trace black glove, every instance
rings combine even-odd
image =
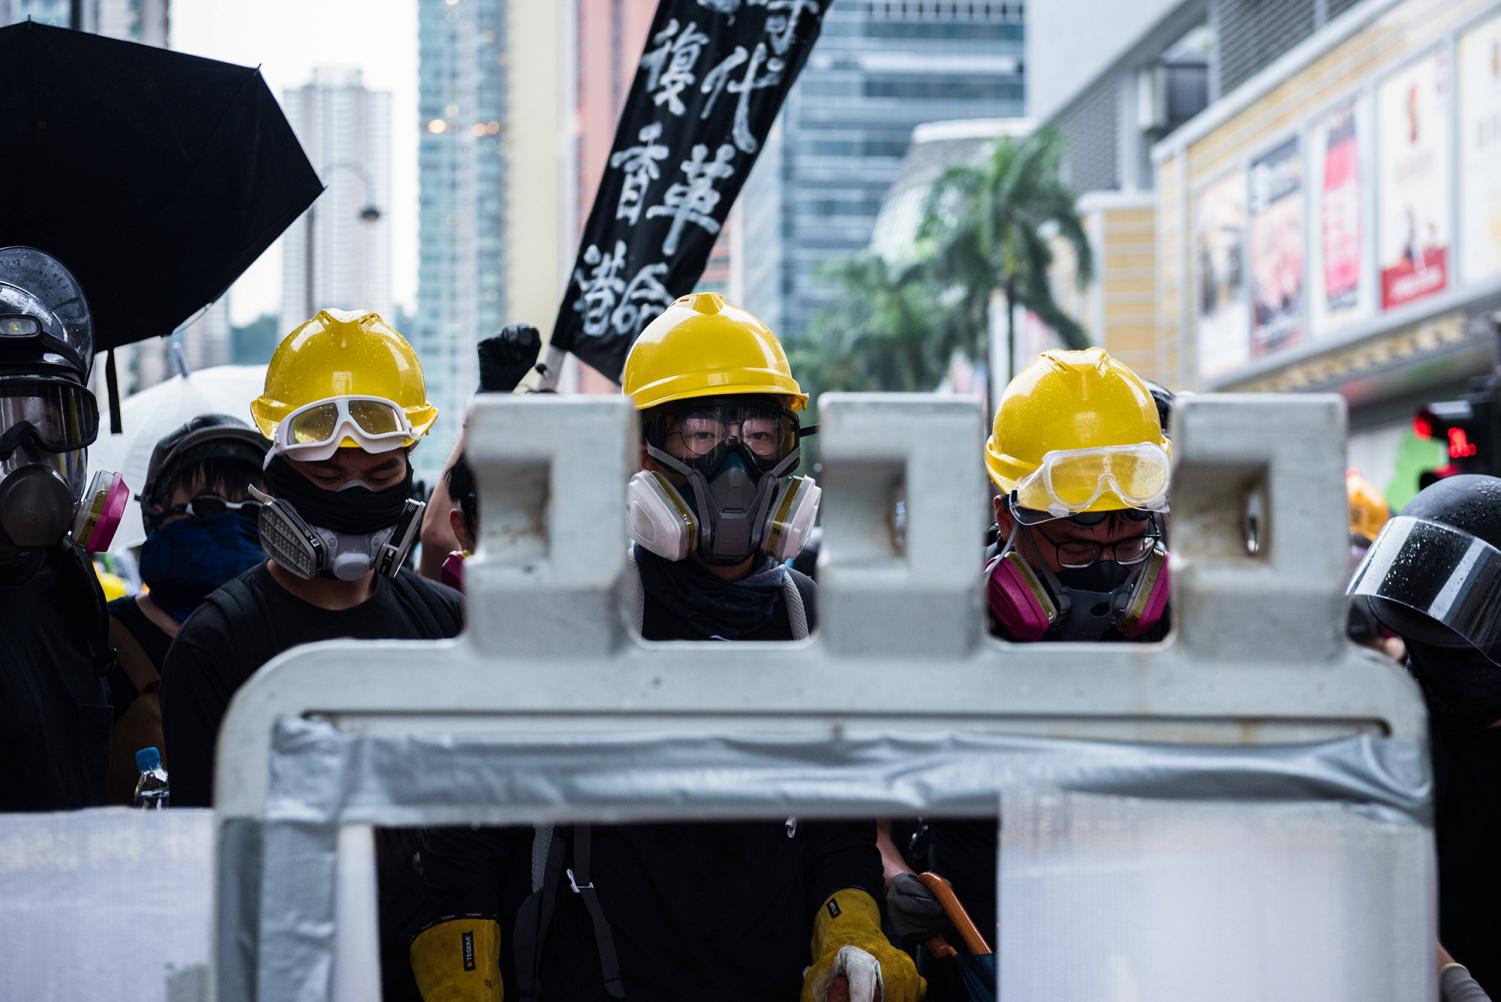
[[[893,935],[902,946],[909,946],[923,942],[934,936],[951,931],[951,926],[941,904],[914,874],[902,873],[893,879],[886,893],[886,906],[887,918]]]
[[[540,352],[541,342],[539,331],[533,326],[526,324],[508,324],[496,334],[479,341],[477,348],[479,359],[479,392],[511,393],[536,364]]]

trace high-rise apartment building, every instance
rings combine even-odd
[[[282,106],[307,156],[327,188],[310,209],[288,228],[283,240],[281,330],[290,331],[318,309],[329,307],[354,310],[372,309],[392,319],[391,278],[392,240],[388,213],[391,195],[391,93],[365,88],[359,70],[316,69],[312,81],[282,94]]]
[[[477,384],[476,342],[506,322],[505,244],[506,202],[507,0],[419,0],[419,277],[415,330],[408,332],[423,361],[429,396],[441,411],[432,442],[413,455],[420,472],[430,477],[438,471],[457,435],[466,401]]]
[[[819,277],[822,266],[866,249],[883,196],[895,180],[915,125],[936,120],[1014,118],[1024,112],[1024,2],[989,0],[914,3],[897,0],[840,0],[828,6],[820,36],[741,195],[741,232],[736,242],[732,294],[782,334],[800,334],[819,310],[832,302],[836,290]]]
[[[79,26],[82,30],[162,47],[168,46],[169,0],[83,0],[80,6],[81,22]],[[61,27],[70,27],[71,0],[0,0],[0,25],[30,19],[38,22]]]

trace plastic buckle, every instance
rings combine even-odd
[[[573,868],[567,868],[565,871],[572,891],[576,894],[580,894],[585,890],[594,890],[593,880],[581,886],[576,882]]]

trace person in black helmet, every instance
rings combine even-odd
[[[98,410],[87,383],[94,355],[90,309],[76,280],[59,261],[31,247],[0,248],[0,610],[0,767],[10,780],[0,787],[0,811],[55,810],[89,806],[102,802],[112,714],[104,681],[113,664],[103,595],[82,544],[107,545],[108,532],[95,522],[108,508],[85,503],[87,471],[86,449],[98,432]]]
[[[140,570],[148,591],[110,602],[111,640],[118,653],[119,668],[110,675],[111,700],[115,713],[107,800],[116,804],[130,804],[137,775],[133,753],[145,746],[163,747],[158,695],[161,667],[180,626],[211,592],[267,558],[259,543],[257,522],[260,506],[249,494],[250,487],[263,487],[262,466],[270,443],[244,422],[224,414],[198,415],[162,438],[154,448],[139,501],[147,537],[140,551]]]
[[[1501,852],[1496,851],[1501,829],[1501,478],[1474,475],[1443,478],[1421,492],[1381,530],[1352,579],[1348,594],[1367,603],[1373,616],[1405,642],[1408,667],[1420,685],[1430,712],[1430,743],[1435,783],[1435,828],[1439,873],[1439,931],[1442,944],[1492,997],[1501,993]]]

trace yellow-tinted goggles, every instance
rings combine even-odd
[[[346,439],[366,452],[379,453],[403,447],[415,440],[415,433],[403,409],[391,400],[377,397],[341,396],[310,403],[291,412],[277,427],[274,433],[272,452],[305,461],[316,461],[330,458]]]
[[[1046,453],[1039,467],[1018,483],[1014,492],[1013,508],[1023,510],[1035,517],[1021,520],[1034,522],[1064,517],[1088,510],[1108,494],[1122,503],[1119,507],[1160,511],[1166,510],[1171,466],[1168,454],[1161,446],[1149,442],[1129,445],[1073,450],[1057,450]]]

